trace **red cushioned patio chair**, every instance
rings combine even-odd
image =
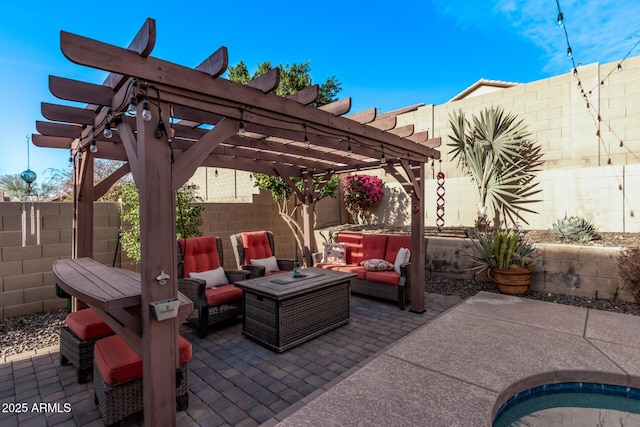
[[[251,278],[259,277],[272,274],[276,274],[285,271],[293,271],[296,260],[290,259],[276,259],[273,233],[269,231],[260,230],[262,231],[242,232],[231,236],[231,241],[239,270],[240,269],[246,270],[251,272]]]
[[[179,291],[191,299],[194,304],[194,310],[187,320],[194,325],[198,331],[200,338],[204,338],[209,326],[235,317],[242,314],[242,290],[234,286],[235,282],[249,278],[249,272],[241,270],[223,270],[222,266],[224,262],[221,238],[211,235],[210,236],[194,237],[178,240],[181,258],[179,265]]]

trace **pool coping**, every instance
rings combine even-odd
[[[349,377],[332,387],[280,422],[281,426],[316,425],[320,426],[339,425],[443,425],[490,426],[499,408],[511,397],[525,390],[546,384],[569,382],[594,382],[636,388],[640,388],[640,338],[636,332],[640,327],[640,316],[607,312],[490,293],[482,292],[444,313],[435,320],[404,338]]]

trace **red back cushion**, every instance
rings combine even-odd
[[[400,248],[406,248],[411,250],[411,235],[388,235],[387,246],[385,254],[384,259],[394,264],[398,252]]]
[[[242,242],[244,253],[244,265],[250,265],[250,261],[253,259],[264,259],[273,256],[269,243],[268,235],[266,231],[257,231],[253,232],[245,232],[241,233]]]
[[[362,247],[362,233],[344,232],[339,232],[336,238],[336,242],[341,243],[345,243],[347,248],[346,253],[346,264],[356,264],[353,260],[353,255],[355,252],[357,254],[361,253]]]
[[[183,271],[182,276],[188,278],[190,272],[201,272],[215,269],[221,266],[216,243],[216,237],[212,235],[208,236],[193,237],[185,239],[179,239],[180,250],[183,256]]]
[[[354,263],[358,264],[362,261],[370,259],[384,259],[385,251],[386,250],[387,236],[380,234],[363,234],[362,241],[362,251],[358,254],[353,254],[352,258]]]

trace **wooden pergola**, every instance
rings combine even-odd
[[[168,425],[168,420],[175,419],[175,369],[177,365],[177,338],[179,325],[176,319],[155,321],[149,303],[177,297],[175,190],[185,183],[200,166],[228,168],[279,176],[290,185],[303,206],[304,256],[309,266],[314,245],[313,214],[319,191],[312,186],[314,176],[326,182],[335,174],[383,168],[395,177],[411,197],[412,260],[411,271],[411,310],[418,313],[425,312],[424,291],[425,259],[424,234],[424,164],[431,159],[439,159],[440,138],[429,139],[427,132],[415,133],[412,125],[396,127],[396,113],[377,115],[375,108],[348,115],[352,100],[346,99],[316,108],[312,105],[318,96],[318,86],[312,86],[286,98],[273,94],[279,83],[279,70],[275,69],[244,85],[221,78],[228,65],[227,49],[223,46],[193,69],[149,56],[155,44],[155,21],[148,18],[127,49],[61,31],[61,51],[71,62],[111,73],[102,85],[53,76],[48,77],[50,90],[57,98],[88,104],[83,108],[42,102],[42,114],[49,121],[38,121],[32,140],[36,146],[68,149],[74,160],[74,258],[93,257],[93,202],[103,195],[118,179],[130,172],[140,192],[141,276],[141,307],[138,313],[125,319],[116,313],[102,313],[108,323],[124,325],[137,320],[139,334],[125,330],[126,340],[143,358],[145,425]],[[93,161],[97,158],[121,160],[125,165],[103,181],[93,184]],[[136,116],[125,114],[132,98],[135,106]],[[302,192],[292,182],[294,176],[304,181]],[[169,277],[164,286],[158,278],[162,271]],[[104,128],[115,130],[111,138],[105,137]]]

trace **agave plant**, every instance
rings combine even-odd
[[[496,232],[482,233],[475,239],[471,241],[471,248],[465,252],[471,258],[475,265],[472,269],[481,272],[486,269],[490,270],[494,268],[503,269],[507,269],[521,267],[531,267],[537,263],[537,259],[533,255],[534,248],[533,245],[525,241],[519,233],[513,230],[501,230]]]
[[[450,126],[453,132],[450,143],[452,159],[458,159],[458,165],[467,174],[471,176],[478,190],[480,211],[487,209],[494,214],[494,224],[500,224],[504,218],[514,223],[519,221],[528,222],[521,216],[523,212],[536,213],[525,205],[538,201],[530,198],[540,192],[534,179],[542,164],[541,146],[532,140],[525,124],[511,113],[505,113],[501,107],[490,107],[473,116],[471,121],[466,118],[463,112],[455,112],[450,115]]]
[[[565,214],[564,218],[559,220],[554,224],[552,230],[554,234],[562,238],[565,242],[572,241],[578,241],[582,243],[586,243],[592,240],[597,240],[599,237],[597,228],[590,222],[582,217],[574,216],[569,217]]]

